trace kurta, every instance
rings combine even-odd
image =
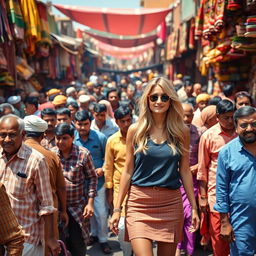
[[[256,196],[256,157],[244,148],[240,138],[236,138],[225,146],[219,153],[217,173],[216,196],[216,202],[214,209],[221,213],[230,213],[230,222],[233,228],[235,236],[235,241],[231,245],[231,256],[240,255],[255,255],[256,251]]]

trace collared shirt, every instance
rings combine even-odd
[[[9,199],[3,184],[0,183],[0,200],[1,204],[0,211],[0,245],[5,245],[7,250],[7,254],[11,256],[22,256],[24,238],[23,235],[22,228],[19,224],[15,215],[11,207]]]
[[[87,149],[73,144],[72,149],[68,158],[64,158],[61,153],[57,146],[51,149],[51,150],[57,154],[60,159],[66,184],[67,196],[67,206],[70,213],[81,227],[83,236],[85,241],[87,241],[89,237],[88,220],[83,219],[83,210],[87,203],[87,197],[96,197],[97,181],[97,176],[95,170],[90,152]],[[88,194],[86,187],[86,181],[89,180],[88,185]]]
[[[216,180],[217,164],[218,154],[222,147],[237,136],[235,132],[231,135],[225,133],[221,128],[220,124],[218,123],[212,127],[202,134],[199,145],[198,158],[198,166],[197,179],[207,182],[207,187],[208,203],[210,207],[210,212],[215,212],[213,208],[216,201]]]
[[[87,140],[86,141],[82,140],[77,131],[76,131],[75,135],[74,144],[78,146],[82,146],[90,151],[95,168],[100,168],[102,167],[104,162],[105,150],[107,139],[105,135],[99,131],[90,129],[89,135]],[[103,186],[104,182],[104,176],[98,178],[98,183],[97,190],[98,190]]]
[[[109,118],[107,118],[104,126],[100,129],[99,128],[96,123],[94,118],[94,120],[92,120],[91,125],[91,129],[99,131],[103,133],[107,138],[114,134],[115,133],[119,130],[119,128],[113,120]]]
[[[105,187],[109,189],[113,188],[114,194],[114,206],[119,192],[119,189],[121,174],[125,164],[126,152],[126,140],[122,135],[120,131],[118,131],[108,139],[106,147],[105,160],[104,166],[105,182]],[[123,205],[122,211],[122,215],[124,215],[125,209],[124,207],[126,203],[125,204],[126,200],[125,198]]]
[[[65,188],[65,180],[63,174],[62,167],[60,161],[58,157],[55,153],[51,151],[46,149],[42,146],[35,140],[31,138],[30,138],[25,141],[25,144],[33,148],[43,154],[47,162],[49,168],[50,182],[52,190],[54,205],[54,207],[58,209],[58,203],[57,190]],[[55,223],[54,224],[54,231],[55,237],[58,237],[58,225],[57,221],[58,217],[58,213],[56,211],[54,218]]]
[[[48,166],[42,154],[24,144],[22,144],[18,152],[8,161],[3,153],[2,149],[0,149],[0,182],[5,185],[13,210],[18,220],[25,232],[25,242],[38,245],[43,238],[43,222],[40,217],[43,215],[47,215],[52,213],[56,210],[53,206],[53,201],[50,183]]]
[[[46,138],[48,137],[44,137],[41,142],[41,144],[44,148],[49,149],[50,149],[54,147],[56,147],[55,137],[54,137],[51,139]]]
[[[256,157],[245,148],[242,143],[239,136],[229,143],[220,151],[218,159],[216,194],[216,203],[214,209],[222,213],[229,213],[233,214],[234,210],[241,212],[241,208],[242,206],[244,214],[247,207],[249,207],[255,211],[256,205],[256,161]],[[240,206],[239,210],[237,206]]]

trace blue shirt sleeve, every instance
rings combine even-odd
[[[100,138],[101,146],[103,155],[103,159],[105,155],[105,150],[107,141],[107,137],[103,134],[101,134]]]
[[[218,157],[217,173],[216,182],[216,204],[214,205],[214,209],[219,212],[222,213],[228,213],[230,209],[229,206],[230,206],[229,201],[229,195],[230,175],[230,169],[228,163],[228,154],[226,154],[227,150],[223,151],[220,151]]]

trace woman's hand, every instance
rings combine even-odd
[[[118,235],[119,230],[118,227],[119,222],[120,218],[120,212],[114,212],[109,222],[110,226],[110,228],[115,235]]]
[[[200,220],[199,218],[197,209],[192,209],[191,224],[191,226],[189,228],[189,232],[193,233],[194,232],[198,229],[200,224]]]

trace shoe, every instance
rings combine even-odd
[[[87,246],[90,246],[97,242],[98,242],[98,237],[96,236],[91,236],[90,235],[89,240],[87,244]]]
[[[100,243],[101,248],[103,252],[103,253],[107,254],[111,254],[112,253],[112,249],[111,248],[107,242],[103,243]]]

